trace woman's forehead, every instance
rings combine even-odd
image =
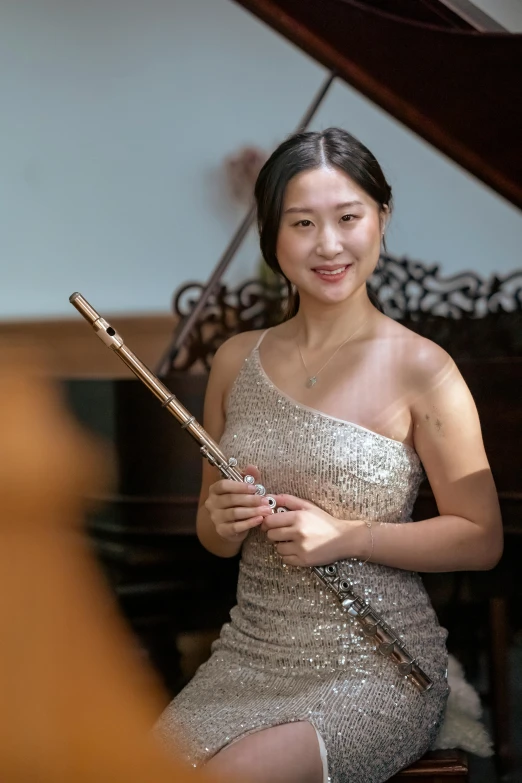
[[[357,202],[364,205],[372,203],[372,200],[359,185],[344,172],[335,168],[320,167],[299,173],[290,180],[286,188],[283,209],[295,208],[299,207],[305,210],[309,210],[329,208],[335,208],[341,205]]]

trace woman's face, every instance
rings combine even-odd
[[[342,302],[363,285],[374,270],[379,257],[383,224],[378,205],[346,174],[339,169],[323,167],[298,174],[289,182],[285,193],[276,251],[280,267],[288,279],[296,285],[301,297],[311,298],[332,304]]]

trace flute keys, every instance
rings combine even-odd
[[[205,446],[200,447],[200,452],[203,457],[206,458],[210,465],[216,465],[216,461],[215,459]]]
[[[384,656],[389,656],[393,653],[395,645],[394,641],[389,643],[381,643],[377,648],[380,653]]]
[[[244,482],[250,485],[254,485],[255,483],[255,478],[251,475],[245,475],[243,479]]]
[[[354,617],[358,617],[358,610],[352,605],[356,602],[356,598],[345,598],[341,603],[343,607],[347,612],[349,614]]]
[[[412,661],[399,663],[397,667],[400,674],[406,676],[412,673],[413,665],[417,662],[413,659]]]
[[[238,463],[237,459],[233,457],[230,457],[228,460],[228,466],[231,467],[237,467]]]

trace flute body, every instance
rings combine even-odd
[[[100,316],[81,294],[75,293],[68,299],[82,316],[88,321],[104,344],[116,353],[120,358],[160,401],[162,405],[199,444],[202,456],[211,464],[217,467],[225,478],[255,484],[258,495],[267,495],[264,485],[256,484],[252,476],[243,476],[234,457],[228,458],[195,418],[160,380],[126,346],[122,338],[107,321]],[[345,610],[360,623],[364,634],[375,640],[377,651],[395,663],[400,675],[409,678],[421,692],[429,691],[433,683],[404,646],[399,637],[364,599],[353,591],[351,583],[340,574],[337,563],[321,566],[315,566],[311,569],[324,585],[334,593]],[[274,512],[285,512],[284,508],[276,507],[275,499],[268,494],[269,504]]]

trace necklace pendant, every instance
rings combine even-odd
[[[309,377],[306,383],[306,386],[309,388],[313,387],[316,384],[317,380],[316,376],[312,376],[310,377]]]

